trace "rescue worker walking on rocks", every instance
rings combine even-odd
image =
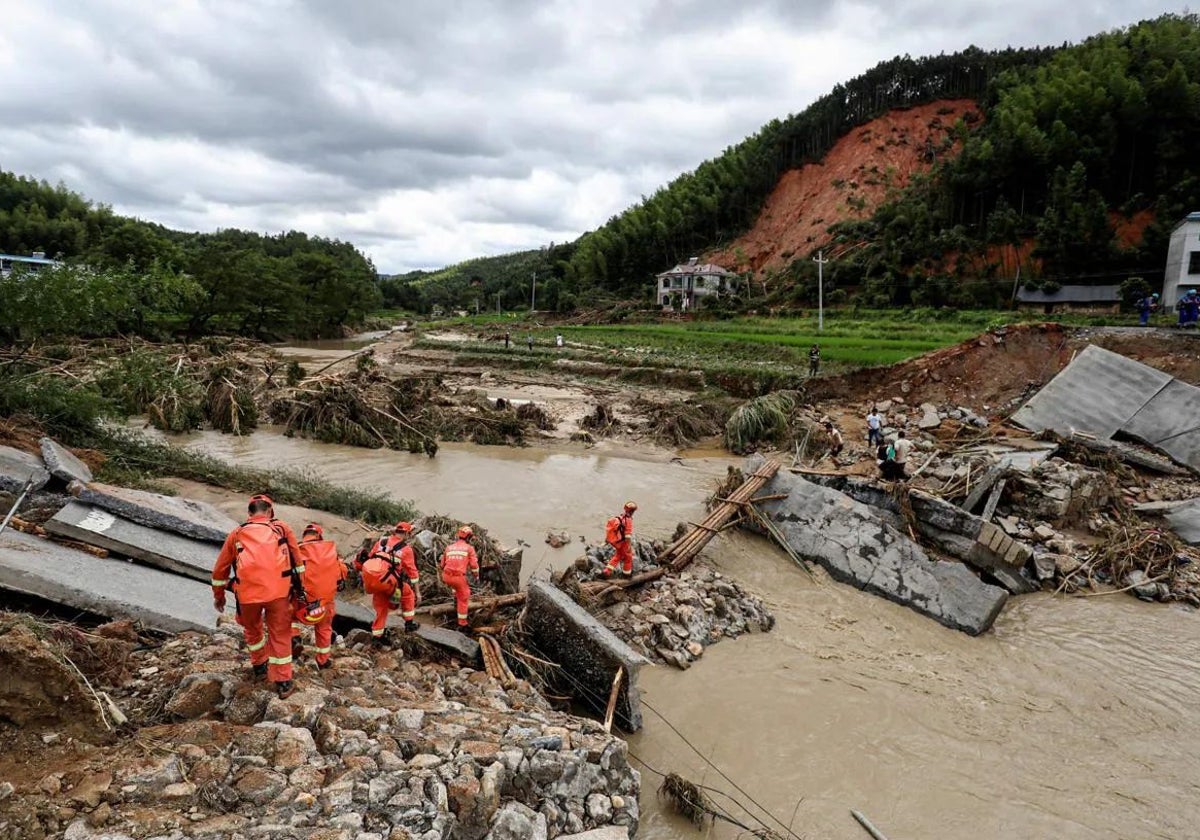
[[[247,521],[229,533],[219,553],[212,574],[213,604],[218,613],[225,611],[227,590],[235,594],[238,623],[243,627],[246,644],[255,676],[266,676],[273,682],[280,697],[290,696],[294,692],[291,642],[292,592],[300,587],[300,576],[304,571],[296,538],[290,526],[274,517],[273,502],[267,495],[256,495],[249,500]]]
[[[336,594],[344,589],[348,571],[338,555],[336,543],[325,539],[323,529],[319,524],[311,523],[304,527],[299,547],[304,569],[303,578],[305,591],[310,599],[318,600],[324,608],[324,615],[320,622],[313,626],[315,637],[314,659],[319,670],[331,667],[331,656]],[[302,629],[303,625],[293,624],[293,630]]]
[[[410,632],[420,627],[415,620],[415,610],[420,601],[419,574],[413,550],[408,541],[413,529],[408,521],[397,522],[392,534],[383,536],[369,548],[360,552],[353,563],[361,575],[364,591],[371,595],[375,614],[370,633],[377,644],[382,642],[389,612],[400,606],[406,632]]]
[[[603,572],[603,577],[610,577],[619,565],[625,578],[631,577],[633,570],[633,551],[632,546],[633,524],[633,515],[637,508],[637,503],[628,500],[624,506],[622,513],[609,519],[606,525],[606,542],[613,547],[614,551]]]
[[[457,625],[461,628],[469,627],[468,612],[471,592],[467,577],[468,572],[476,584],[479,579],[479,564],[477,554],[470,542],[473,536],[473,529],[465,525],[458,529],[455,541],[449,544],[443,553],[441,564],[441,578],[443,583],[452,590],[455,596]]]

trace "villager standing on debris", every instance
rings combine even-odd
[[[468,572],[477,584],[479,577],[479,565],[476,551],[469,541],[474,536],[471,527],[464,525],[458,529],[455,540],[444,550],[441,565],[441,575],[443,583],[455,593],[457,625],[461,628],[469,627],[468,611],[471,592],[467,577]]]
[[[564,345],[564,340],[562,334],[556,334],[556,346],[561,349]]]
[[[897,478],[902,479],[906,477],[906,466],[908,457],[913,445],[912,441],[906,438],[905,432],[902,430],[897,433],[897,439],[893,445],[896,468]]]
[[[299,589],[299,577],[304,571],[296,538],[290,526],[274,517],[273,503],[269,496],[256,495],[249,500],[247,521],[229,533],[218,555],[211,580],[215,610],[223,612],[226,605],[226,590],[232,591],[236,598],[237,619],[243,630],[255,676],[268,676],[281,697],[288,697],[293,691],[291,636],[293,588]]]
[[[830,438],[831,446],[830,455],[835,457],[843,451],[844,445],[844,440],[839,430],[835,427],[831,421],[827,421],[823,424]]]
[[[309,523],[304,528],[299,546],[304,569],[303,578],[305,591],[310,599],[318,600],[324,608],[324,615],[321,621],[313,626],[315,637],[314,659],[318,668],[323,669],[330,667],[336,594],[344,589],[348,571],[338,555],[336,543],[324,538],[323,528],[318,523]],[[302,629],[294,624],[293,630]]]
[[[633,516],[638,506],[634,501],[626,501],[622,513],[609,519],[606,524],[606,541],[614,550],[603,572],[603,577],[610,577],[619,565],[624,577],[631,577],[633,569],[633,551],[632,547],[633,523]]]
[[[381,642],[386,628],[388,613],[400,607],[404,621],[404,630],[411,632],[419,626],[415,620],[415,610],[420,601],[419,574],[413,550],[408,541],[413,529],[409,521],[396,522],[392,534],[383,536],[368,549],[360,551],[353,564],[361,573],[364,591],[371,595],[375,613],[371,633],[377,643]]]
[[[814,343],[808,352],[809,366],[809,377],[816,376],[820,365],[821,353],[819,346]]]
[[[883,443],[882,424],[882,419],[879,414],[876,407],[872,406],[871,410],[866,419],[868,430],[868,448],[873,447]]]
[[[532,352],[534,347],[534,339],[532,333],[528,333],[526,340],[527,346],[529,351]]]

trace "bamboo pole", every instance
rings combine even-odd
[[[606,733],[611,733],[614,716],[621,685],[624,675],[624,671],[623,666],[619,666],[616,673],[610,693],[604,719],[604,729]]]

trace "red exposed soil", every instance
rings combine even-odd
[[[1110,213],[1110,223],[1114,231],[1114,241],[1119,248],[1129,250],[1136,248],[1142,243],[1146,228],[1156,219],[1152,210],[1141,210],[1130,217],[1125,217],[1117,213]]]
[[[829,243],[828,227],[838,222],[869,217],[890,192],[905,187],[914,174],[926,171],[938,157],[949,153],[949,132],[960,118],[977,112],[974,100],[944,100],[904,110],[895,110],[848,133],[839,140],[820,163],[809,164],[784,174],[766,203],[753,229],[709,259],[730,269],[760,271],[776,269]]]

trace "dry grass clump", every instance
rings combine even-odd
[[[731,414],[730,400],[709,400],[697,398],[673,402],[656,402],[639,396],[633,403],[633,408],[648,417],[642,429],[660,443],[681,447],[721,434]]]
[[[580,428],[599,436],[605,436],[616,431],[620,424],[611,406],[606,403],[598,403],[592,412],[583,418],[579,423]]]
[[[793,389],[775,392],[752,399],[735,409],[725,425],[725,447],[737,454],[745,454],[764,444],[778,446],[785,442],[790,432],[792,415],[801,403],[802,393]]]

